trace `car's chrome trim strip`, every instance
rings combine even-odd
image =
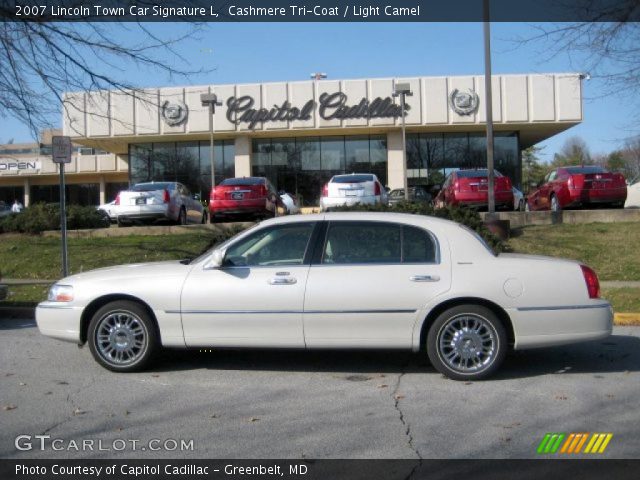
[[[170,314],[358,314],[381,313],[415,313],[418,311],[414,309],[377,309],[373,310],[309,310],[305,311],[299,310],[165,310],[165,313]]]
[[[579,305],[557,306],[533,307],[518,307],[517,310],[520,311],[530,311],[553,310],[569,310],[588,309],[605,308],[609,308],[611,304],[605,303],[606,304],[590,305]]]
[[[41,304],[36,307],[36,308],[49,309],[73,309],[77,308],[77,307],[65,305],[59,305],[61,306],[53,305],[43,305]]]

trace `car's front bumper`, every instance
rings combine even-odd
[[[71,306],[56,302],[42,302],[36,308],[35,315],[38,328],[43,335],[61,340],[81,344],[81,334],[80,329],[83,307],[75,306]]]
[[[598,301],[592,304],[570,306],[530,307],[511,309],[508,312],[512,320],[515,336],[514,349],[520,349],[535,348],[568,344],[605,338],[611,334],[613,323],[613,309],[607,301]]]

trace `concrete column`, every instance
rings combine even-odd
[[[30,205],[30,183],[29,178],[24,178],[23,180],[24,196],[24,206],[27,207]]]
[[[235,177],[246,177],[251,176],[251,153],[252,143],[250,137],[246,136],[240,136],[235,138]]]
[[[394,189],[403,188],[404,184],[403,179],[403,162],[402,139],[402,134],[400,130],[387,132],[388,165],[388,187]]]
[[[106,202],[106,186],[105,177],[101,176],[99,180],[99,201],[100,205],[105,204]]]

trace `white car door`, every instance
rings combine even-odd
[[[186,346],[257,346],[304,347],[302,316],[304,292],[309,270],[310,255],[307,251],[316,224],[312,222],[291,224],[283,224],[259,229],[228,246],[223,264],[220,268],[206,268],[205,264],[196,266],[187,278],[182,292],[181,311]]]
[[[346,347],[411,348],[412,334],[419,310],[432,298],[448,290],[451,284],[451,272],[448,255],[443,255],[433,234],[417,227],[385,222],[333,221],[328,223],[322,251],[314,255],[305,293],[304,322],[305,341],[308,347]]]

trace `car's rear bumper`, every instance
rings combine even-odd
[[[569,189],[568,204],[565,206],[576,206],[594,204],[624,204],[627,196],[627,188],[618,188],[616,189]]]
[[[266,198],[262,197],[263,198],[236,200],[212,200],[209,205],[209,211],[211,216],[218,215],[220,216],[225,215],[252,214],[251,213],[261,214],[268,213],[268,202]]]
[[[456,205],[462,205],[472,207],[486,207],[488,204],[488,196],[487,192],[456,192],[453,203]],[[508,208],[512,208],[514,201],[514,197],[512,191],[496,191],[494,197],[496,206],[503,206]]]
[[[151,220],[172,219],[168,205],[142,205],[140,206],[122,206],[117,212],[117,218],[121,220]]]
[[[593,304],[570,306],[528,307],[512,309],[508,311],[512,321],[515,337],[514,349],[520,349],[535,348],[560,345],[605,338],[611,334],[613,323],[613,309],[607,301],[598,301]]]
[[[381,196],[354,196],[352,197],[321,197],[320,204],[320,209],[323,211],[329,208],[343,206],[352,206],[358,204],[364,204],[369,205],[381,203]]]
[[[80,323],[83,308],[71,306],[54,302],[42,302],[36,308],[35,312],[36,322],[39,330],[43,335],[62,340],[81,344]]]

